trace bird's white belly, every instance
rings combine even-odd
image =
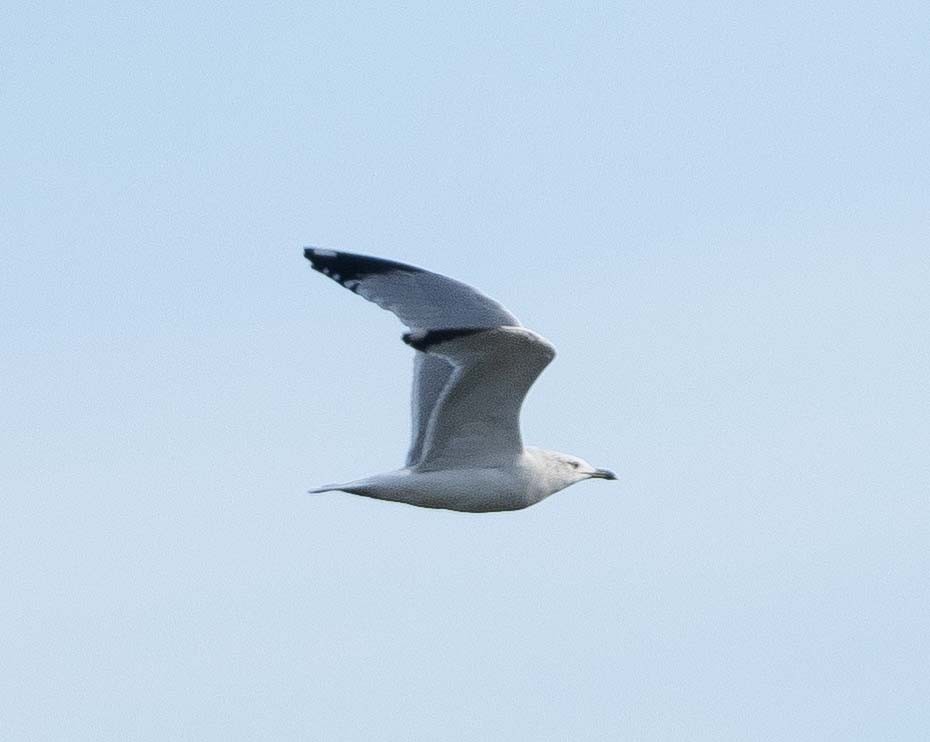
[[[531,491],[523,471],[519,469],[490,469],[460,469],[420,472],[406,469],[369,478],[350,490],[354,493],[376,498],[407,503],[423,507],[439,508],[472,512],[484,512],[522,509],[538,501]]]

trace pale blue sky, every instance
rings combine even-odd
[[[15,4],[0,17],[0,237],[0,372],[2,503],[0,522],[0,737],[21,740],[920,740],[930,738],[930,453],[930,14],[925,3],[641,3],[460,5],[187,4]],[[580,484],[524,512],[479,516],[422,510],[343,495],[305,496],[307,487],[399,466],[407,444],[410,358],[397,320],[311,272],[300,251],[307,243],[419,263],[483,288],[556,345],[560,355],[531,392],[523,421],[527,442],[574,453],[619,472],[620,482]]]

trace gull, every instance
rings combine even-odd
[[[401,337],[415,352],[412,404],[412,439],[404,468],[348,482],[321,486],[310,493],[337,491],[423,507],[472,512],[510,511],[526,508],[575,483],[592,478],[615,480],[615,474],[571,455],[522,445],[519,418],[523,400],[533,382],[556,355],[550,342],[525,327],[500,304],[462,282],[401,262],[308,246],[303,252],[313,269],[393,314],[410,330]]]

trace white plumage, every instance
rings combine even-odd
[[[519,321],[498,303],[463,283],[422,269],[389,260],[310,247],[304,253],[314,269],[397,316],[411,331],[402,337],[416,352],[412,401],[412,439],[404,469],[340,484],[325,485],[310,492],[343,491],[370,497],[428,507],[478,512],[523,509],[574,483],[589,478],[615,479],[613,474],[567,454],[523,447],[518,418],[527,390],[556,354],[547,340],[520,325]]]

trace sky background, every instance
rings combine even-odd
[[[12,3],[0,15],[0,430],[0,667],[0,737],[12,740],[921,740],[930,738],[930,296],[930,14],[925,3],[603,3],[174,4]],[[526,442],[579,455],[620,475],[618,483],[584,482],[522,512],[480,515],[424,510],[340,494],[306,496],[307,488],[400,466],[407,446],[411,357],[396,319],[309,270],[304,244],[375,254],[424,266],[479,286],[556,345],[559,355],[530,393],[523,420]]]

